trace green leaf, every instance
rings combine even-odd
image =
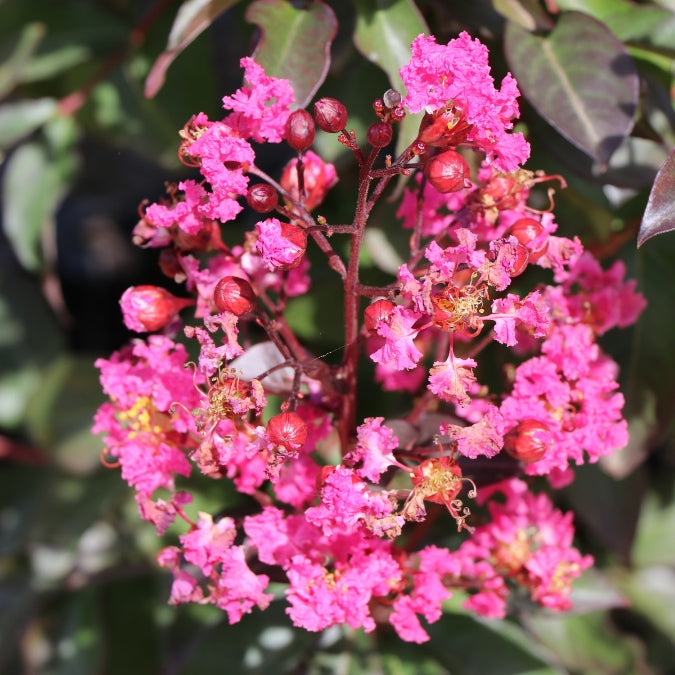
[[[44,36],[46,29],[44,23],[34,22],[24,27],[13,51],[9,57],[5,59],[0,68],[0,98],[5,96],[19,83],[23,81],[25,70]]]
[[[179,54],[195,40],[202,32],[208,28],[219,15],[239,1],[237,0],[186,0],[181,5],[174,21],[168,40],[166,49],[161,53],[154,63],[145,81],[145,96],[152,99],[164,84],[167,69]]]
[[[551,653],[555,654],[561,666],[565,668],[565,672],[594,673],[633,673],[640,672],[638,665],[638,645],[620,635],[611,624],[606,613],[596,612],[579,616],[566,614],[554,615],[539,612],[525,617],[524,621],[533,641],[538,642]]]
[[[267,75],[290,80],[295,94],[295,103],[298,108],[304,108],[310,101],[326,77],[330,63],[330,48],[337,31],[337,20],[332,9],[319,0],[310,3],[306,9],[296,9],[291,3],[284,0],[254,0],[247,9],[245,16],[246,20],[259,26],[262,36],[253,54],[255,61],[263,66]]]
[[[494,9],[506,18],[518,24],[527,30],[547,30],[552,28],[551,20],[537,0],[490,0]]]
[[[573,12],[562,15],[554,31],[545,39],[532,34],[509,21],[505,33],[505,48],[509,64],[523,92],[538,112],[567,139],[597,161],[602,167],[606,166],[612,154],[632,129],[638,98],[638,77],[635,65],[625,48],[603,24],[582,13]]]
[[[24,144],[15,150],[7,162],[2,186],[4,231],[20,263],[29,271],[37,271],[42,267],[41,238],[46,228],[53,226],[54,214],[74,176],[75,160],[71,150],[71,144],[74,140],[73,129],[74,122],[69,118],[58,118],[44,128],[44,138]]]
[[[357,10],[356,24],[354,34],[354,43],[363,56],[380,67],[387,74],[392,88],[405,95],[405,88],[398,70],[409,61],[411,56],[410,47],[414,38],[421,33],[430,33],[429,29],[419,11],[411,0],[353,0]],[[422,115],[406,115],[398,131],[397,150],[398,154],[409,145],[416,136]]]
[[[651,493],[645,501],[640,518],[631,557],[632,561],[636,566],[659,565],[668,565],[675,566],[675,502],[663,502],[655,493]]]
[[[0,106],[0,150],[6,150],[14,144],[37,129],[55,114],[57,107],[56,99],[49,98],[41,98],[33,100],[13,101]]]
[[[675,148],[670,153],[657,175],[651,190],[646,210],[641,223],[638,235],[638,247],[643,245],[646,241],[657,235],[675,230]]]

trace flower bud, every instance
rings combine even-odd
[[[267,427],[267,432],[270,443],[274,445],[281,446],[290,451],[296,451],[302,448],[307,438],[307,428],[305,423],[301,417],[295,412],[282,412],[269,420]]]
[[[550,429],[547,424],[531,419],[525,419],[507,433],[504,438],[504,449],[514,458],[526,464],[536,462],[543,458],[552,447],[553,441]]]
[[[369,333],[374,333],[376,330],[378,321],[386,320],[391,313],[395,306],[393,303],[385,299],[378,299],[372,303],[365,309],[364,316],[364,326]]]
[[[219,312],[227,311],[237,316],[241,316],[252,311],[256,305],[257,299],[254,291],[249,282],[239,277],[231,276],[225,276],[217,284],[214,290],[214,302]]]
[[[519,243],[514,246],[512,259],[509,271],[508,269],[509,276],[514,277],[518,276],[524,272],[530,259],[529,250],[523,245]]]
[[[270,270],[285,269],[291,269],[299,265],[305,253],[307,244],[307,234],[304,229],[295,225],[270,218],[256,224],[257,235],[256,247],[262,257],[264,263]]]
[[[470,170],[467,162],[460,154],[453,150],[448,150],[432,158],[424,167],[424,172],[431,184],[441,193],[448,193],[457,191],[470,186],[469,175],[470,177]]]
[[[315,137],[315,123],[310,113],[305,110],[301,109],[295,111],[290,114],[287,120],[285,130],[285,138],[289,145],[298,152],[303,152],[311,146]]]
[[[418,139],[430,146],[440,147],[457,146],[465,141],[471,126],[465,120],[461,109],[456,106],[450,106],[438,110],[431,114],[427,113],[420,124]]]
[[[278,194],[275,188],[265,183],[258,183],[249,187],[246,195],[246,199],[249,206],[257,212],[262,213],[266,213],[275,209],[278,203]]]
[[[177,315],[179,311],[188,306],[194,304],[194,300],[189,298],[178,298],[163,288],[150,285],[143,285],[128,288],[120,298],[120,305],[122,310],[124,322],[128,329],[138,332],[154,332],[168,325]]]
[[[325,162],[312,151],[308,151],[303,157],[304,199],[304,205],[307,210],[311,211],[321,204],[329,190],[335,185],[338,179],[337,174],[333,165]],[[281,186],[295,199],[300,201],[297,170],[297,157],[287,163],[283,170],[280,180]],[[287,205],[292,208],[291,204]]]
[[[316,123],[322,131],[333,133],[337,133],[341,131],[346,127],[348,115],[345,105],[336,99],[328,97],[324,97],[315,102],[314,107],[315,117]]]
[[[402,98],[401,94],[397,91],[393,89],[388,89],[383,96],[383,102],[386,107],[390,109],[396,108],[401,102]]]
[[[376,148],[380,148],[386,146],[391,142],[393,134],[391,126],[383,121],[379,121],[372,124],[367,131],[367,140],[369,144]]]
[[[545,231],[540,222],[532,218],[521,218],[513,224],[506,234],[513,236],[523,245],[529,250],[529,261],[534,262],[537,260],[547,251],[548,245],[548,237],[541,236]]]

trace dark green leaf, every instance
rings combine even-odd
[[[661,503],[655,491],[645,501],[644,507],[641,513],[632,554],[632,561],[636,566],[659,565],[675,566],[675,514],[675,502]]]
[[[638,235],[638,247],[653,237],[671,231],[675,228],[675,150],[672,150],[657,175],[652,188],[647,206]]]
[[[248,22],[256,24],[261,30],[261,38],[253,54],[255,61],[264,67],[267,75],[289,80],[294,90],[296,107],[303,108],[308,104],[326,77],[330,63],[330,48],[337,31],[337,20],[331,8],[319,0],[311,3],[306,9],[297,9],[290,3],[283,0],[254,0],[247,9],[245,17]]]
[[[554,31],[546,39],[534,35],[509,21],[505,34],[505,48],[509,64],[522,90],[537,111],[568,140],[604,166],[622,141],[631,131],[638,98],[638,78],[635,65],[625,48],[603,24],[582,13],[573,12],[562,15]]]
[[[238,2],[238,0],[185,0],[179,8],[170,33],[166,48],[155,61],[146,79],[145,86],[145,97],[153,98],[162,86],[165,80],[166,71],[176,57],[200,35],[203,31],[207,29],[220,14]]]

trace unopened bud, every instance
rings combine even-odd
[[[194,300],[187,298],[178,298],[163,288],[150,285],[143,285],[128,288],[120,298],[120,305],[122,310],[124,322],[128,329],[138,332],[153,332],[165,327],[176,317],[179,311],[188,306],[194,304]]]
[[[434,157],[425,165],[424,172],[431,184],[441,193],[448,193],[457,191],[470,186],[469,178],[470,174],[470,170],[467,162],[460,154],[453,150],[449,150]]]
[[[290,114],[287,120],[285,130],[285,138],[289,145],[298,152],[303,152],[312,146],[315,136],[315,123],[310,113],[305,110],[301,109],[295,111]]]
[[[391,126],[383,121],[373,123],[368,129],[367,134],[367,139],[369,144],[376,148],[384,147],[391,142],[393,134]]]
[[[258,183],[249,187],[246,195],[246,199],[249,206],[257,212],[262,213],[266,213],[275,209],[278,203],[278,194],[276,189],[265,183]]]
[[[533,463],[543,458],[552,447],[553,440],[550,428],[544,423],[531,419],[527,419],[522,421],[504,436],[504,449],[514,458],[524,463]]]
[[[364,326],[369,333],[374,333],[377,327],[377,323],[388,318],[395,306],[391,301],[384,299],[378,299],[369,305],[364,312]]]
[[[348,115],[345,105],[336,99],[328,97],[324,97],[315,102],[314,107],[315,117],[316,123],[323,131],[331,133],[337,133],[341,131],[346,127]]]
[[[547,251],[548,245],[548,237],[541,236],[545,231],[540,222],[532,218],[521,218],[514,223],[505,234],[513,236],[523,245],[529,250],[529,260],[534,263],[537,260]]]
[[[284,447],[287,451],[296,451],[302,448],[307,438],[307,428],[305,422],[297,413],[291,412],[283,412],[269,419],[267,427],[267,432],[269,440],[272,444]]]
[[[385,106],[390,109],[396,108],[400,104],[402,99],[401,94],[397,91],[393,89],[388,89],[383,96],[383,101]]]
[[[257,300],[255,293],[249,282],[239,277],[231,276],[225,276],[217,284],[214,291],[214,303],[220,312],[227,311],[237,316],[241,316],[252,311],[256,304]]]

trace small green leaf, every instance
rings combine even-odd
[[[0,150],[5,151],[14,144],[37,129],[55,114],[57,102],[50,98],[41,98],[33,100],[13,101],[0,106]]]
[[[666,565],[675,566],[675,517],[675,503],[661,501],[656,493],[651,493],[645,501],[639,521],[631,558],[635,566],[659,565]]]
[[[515,22],[527,30],[537,30],[552,29],[552,24],[550,18],[537,0],[490,0],[494,9],[507,19]]]
[[[46,31],[45,23],[35,22],[24,27],[11,55],[5,59],[0,68],[0,98],[5,96],[19,83],[23,81],[26,68],[33,56],[44,36]]]
[[[604,167],[613,153],[632,129],[638,98],[638,76],[634,62],[624,47],[605,25],[584,14],[572,12],[562,15],[554,31],[545,39],[527,32],[516,24],[508,21],[505,36],[505,48],[509,64],[522,90],[537,111],[561,134]]]
[[[313,2],[305,9],[296,9],[291,3],[284,0],[256,0],[247,7],[245,17],[248,22],[256,24],[260,28],[262,36],[253,54],[254,61],[263,66],[267,75],[290,80],[295,94],[295,103],[298,108],[304,108],[310,101],[326,77],[330,63],[330,48],[337,31],[337,20],[331,8],[319,0]]]
[[[675,148],[670,153],[657,175],[651,190],[646,210],[639,229],[637,244],[641,246],[648,240],[655,236],[675,230]]]
[[[208,28],[219,15],[239,1],[237,0],[187,0],[181,4],[170,32],[166,48],[155,61],[146,79],[144,92],[147,98],[153,98],[160,89],[164,83],[167,69],[179,54],[195,40],[202,32]]]
[[[41,242],[43,231],[53,223],[55,212],[74,174],[74,159],[70,146],[74,139],[72,119],[55,118],[52,124],[45,126],[43,138],[20,146],[12,154],[7,162],[2,188],[3,206],[3,224],[5,233],[22,265],[30,271],[38,271],[42,265]]]

